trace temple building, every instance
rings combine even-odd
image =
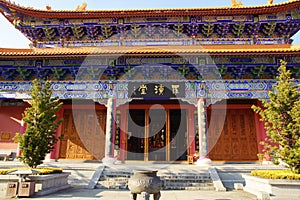
[[[118,10],[88,10],[88,5],[84,3],[73,10],[52,10],[49,5],[44,10],[20,6],[5,0],[0,0],[0,12],[11,24],[31,41],[31,46],[25,49],[0,48],[0,150],[8,149],[17,151],[17,145],[12,141],[16,132],[24,131],[21,123],[23,110],[28,106],[29,92],[34,78],[52,81],[53,96],[59,97],[64,104],[58,115],[65,119],[57,131],[57,135],[64,135],[50,155],[52,159],[68,159],[101,160],[105,158],[114,158],[124,161],[129,160],[152,161],[188,161],[197,151],[202,159],[210,159],[214,161],[259,161],[258,154],[263,151],[260,142],[266,137],[263,123],[259,121],[259,116],[252,111],[251,105],[260,105],[260,99],[268,99],[268,91],[272,89],[281,59],[287,61],[287,68],[292,71],[293,77],[299,83],[300,71],[300,46],[292,44],[292,36],[297,33],[300,27],[300,0],[293,0],[276,4],[268,3],[258,6],[246,6],[234,4],[228,7]]]

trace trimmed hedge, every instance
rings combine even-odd
[[[13,171],[13,169],[0,169],[0,175],[4,175],[11,171]]]
[[[269,179],[278,179],[295,180],[300,180],[300,174],[296,174],[294,173],[290,170],[254,170],[250,172],[252,176],[256,176]]]
[[[36,168],[35,170],[39,171],[39,175],[53,174],[56,173],[62,173],[63,169],[61,168]]]
[[[39,175],[44,175],[58,173],[62,173],[62,168],[32,168],[32,170],[36,170],[39,171]],[[30,169],[28,168],[11,168],[9,169],[0,169],[0,175],[5,175],[10,172],[18,169],[20,170],[24,169],[22,170]]]

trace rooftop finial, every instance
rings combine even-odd
[[[268,0],[268,4],[271,5],[273,4],[273,0]]]
[[[232,7],[242,7],[243,5],[241,1],[241,0],[238,1],[238,2],[235,0],[231,0],[232,4]]]
[[[46,6],[46,10],[51,10],[52,9],[51,6],[47,5]]]
[[[85,2],[84,1],[80,7],[79,4],[75,10],[78,11],[85,11],[87,6],[87,3]]]

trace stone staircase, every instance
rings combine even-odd
[[[214,187],[211,179],[209,173],[192,173],[189,172],[185,173],[166,173],[158,174],[160,177],[162,181],[164,190],[212,190],[216,189]]]
[[[209,174],[206,170],[201,171],[197,173],[193,171],[181,172],[173,172],[161,170],[161,172],[159,169],[157,174],[160,178],[162,180],[163,190],[213,190],[215,189],[212,182],[211,178]],[[128,180],[133,173],[133,169],[121,169],[123,170],[108,167],[106,166],[102,172],[100,177],[96,185],[96,188],[109,189],[128,189]]]
[[[133,173],[129,171],[123,170],[125,171],[121,171],[105,167],[100,177],[96,186],[96,188],[107,189],[127,189],[128,187],[127,182],[128,184],[128,180]]]

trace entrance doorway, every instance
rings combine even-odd
[[[188,149],[187,124],[187,109],[175,109],[129,109],[127,114],[128,118],[127,139],[127,160],[156,161],[164,161],[187,160]]]

